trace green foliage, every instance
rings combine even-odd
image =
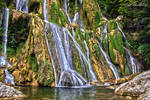
[[[8,33],[8,43],[7,41],[8,47],[12,47],[13,49],[17,49],[17,47],[21,42],[25,42],[28,36],[29,27],[28,29],[28,27],[29,17],[25,16],[27,17],[20,17],[16,20],[14,21],[12,18],[11,12],[10,14],[9,22]]]
[[[3,79],[0,75],[0,82],[4,81],[3,80]]]
[[[28,58],[28,61],[30,65],[30,69],[35,72],[37,72],[39,68],[36,57],[35,58],[35,54],[32,53]]]
[[[145,59],[144,60],[148,62],[150,61],[150,44],[143,44],[139,46],[138,51],[141,55],[143,55]]]
[[[117,29],[117,25],[115,21],[116,20],[110,20],[107,25],[108,25],[108,30],[107,28],[108,32],[109,32],[115,29]]]
[[[45,61],[45,65],[47,66],[48,70],[53,71],[53,69],[52,64],[47,61]]]
[[[119,33],[119,30],[115,36],[109,35],[109,39],[111,44],[112,44],[112,47],[119,51],[119,52],[123,54],[124,53],[123,44],[122,36],[120,32]]]
[[[50,15],[50,21],[56,24],[60,25],[65,26],[65,25],[67,22],[67,21],[66,17],[61,9],[60,8],[58,3],[57,5],[54,1],[51,6],[50,13],[49,11]]]
[[[111,59],[114,64],[115,62],[116,57],[114,53],[112,44],[110,42],[109,44],[109,54]]]
[[[6,7],[6,2],[4,2],[4,0],[0,1],[0,12],[2,8]]]
[[[12,47],[7,46],[7,54],[9,57],[13,57],[17,54],[16,53],[15,49],[11,48]]]
[[[84,38],[83,33],[81,32],[79,27],[77,28],[76,29],[76,37],[77,39],[79,34],[80,37],[82,41]]]
[[[96,12],[95,15],[95,20],[94,22],[95,26],[95,30],[98,26],[99,28],[100,22],[100,16],[101,18],[100,12]]]
[[[123,54],[124,52],[123,45],[122,34],[119,32],[118,32],[115,38],[116,42],[115,40],[115,46],[116,50],[117,50],[121,53]]]
[[[44,81],[44,86],[46,86],[50,85],[51,82],[52,84],[53,80],[52,78],[49,79]]]
[[[25,44],[24,42],[23,42],[19,44],[16,50],[16,56],[15,54],[16,57],[19,56],[20,53]]]
[[[134,40],[128,38],[127,41],[128,46],[132,49],[133,52],[137,53],[137,50],[140,45],[140,44],[138,41],[134,41]]]
[[[105,50],[107,49],[108,43],[107,39],[103,38],[102,39],[102,45]]]
[[[93,33],[89,32],[86,32],[85,35],[85,39],[88,46],[89,43],[89,36]]]
[[[100,50],[98,44],[94,44],[93,47],[95,49],[96,53],[96,55],[93,55],[98,59],[100,55],[100,51],[98,50]]]
[[[102,10],[107,17],[112,18],[116,18],[119,14],[118,10],[119,8],[120,3],[119,0],[96,0]]]
[[[131,70],[127,64],[125,64],[125,70],[124,68],[125,72],[124,70],[125,75],[130,75],[131,71],[130,73]]]

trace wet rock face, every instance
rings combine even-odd
[[[0,82],[0,98],[4,98],[15,97],[23,97],[23,93],[19,91],[12,87],[4,85],[4,84]]]
[[[139,94],[141,98],[145,96],[143,95],[145,95],[149,94],[150,86],[150,71],[145,71],[147,72],[144,72],[140,74],[131,80],[131,81],[121,84],[115,91],[116,94],[121,95],[128,96],[126,95],[131,96],[139,96]],[[148,99],[144,99],[142,100],[146,100]]]
[[[22,48],[17,57],[12,58],[8,59],[12,66],[9,70],[15,78],[15,81],[16,85],[22,85],[37,86],[42,85],[47,86],[53,79],[53,71],[50,64],[51,64],[47,49],[46,44],[44,33],[44,22],[40,18],[33,14],[30,14],[25,16],[26,17],[30,17],[29,31],[28,36],[23,47]],[[12,15],[17,15],[15,14],[22,16],[24,15],[24,13],[17,11],[14,10]],[[14,16],[11,17],[14,18]]]

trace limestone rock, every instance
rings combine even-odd
[[[24,85],[34,86],[38,86],[39,84],[43,86],[45,81],[46,81],[49,79],[53,79],[53,70],[49,70],[50,59],[48,53],[45,37],[44,32],[44,21],[41,19],[36,15],[32,13],[28,14],[25,15],[25,14],[19,11],[13,10],[12,13],[12,18],[15,20],[17,20],[17,18],[24,17],[22,18],[29,17],[30,17],[29,26],[29,31],[27,39],[25,40],[25,44],[16,58],[11,58],[10,61],[12,66],[13,66],[10,70],[15,78],[15,81],[16,85],[21,85],[26,86]],[[52,69],[51,67],[50,69]]]
[[[149,94],[148,90],[150,89],[150,71],[145,71],[147,72],[144,72],[140,74],[131,80],[131,81],[121,84],[115,91],[116,94],[121,95],[128,96],[126,95],[131,96],[139,96],[140,94],[147,93],[145,94],[146,96],[148,92]],[[141,95],[141,99],[143,96],[144,95]],[[145,100],[147,99],[142,99]]]
[[[120,84],[128,81],[132,79],[139,74],[138,72],[136,73],[131,75],[123,78],[118,78],[120,79],[115,80],[114,84]]]
[[[150,100],[150,89],[148,89],[145,93],[140,95],[138,98],[138,100]]]
[[[15,97],[13,98],[19,97],[23,97],[24,96],[22,92],[19,91],[12,87],[4,85],[4,84],[0,82],[0,98],[6,98]]]

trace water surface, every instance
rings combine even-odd
[[[24,87],[20,89],[22,90],[21,91],[27,95],[28,95],[28,98],[24,99],[25,100],[129,100],[126,97],[118,96],[114,94],[114,90],[108,89],[104,87],[98,87],[82,88],[57,88],[41,87]]]

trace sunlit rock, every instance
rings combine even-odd
[[[12,87],[4,85],[4,84],[0,82],[0,98],[17,98],[21,97],[21,98],[26,96],[24,95],[23,94],[23,93],[19,91]]]
[[[147,92],[149,91],[147,91],[150,87],[150,71],[145,71],[147,72],[144,72],[138,75],[128,82],[121,84],[115,91],[115,93],[119,95],[130,96],[138,96]]]

